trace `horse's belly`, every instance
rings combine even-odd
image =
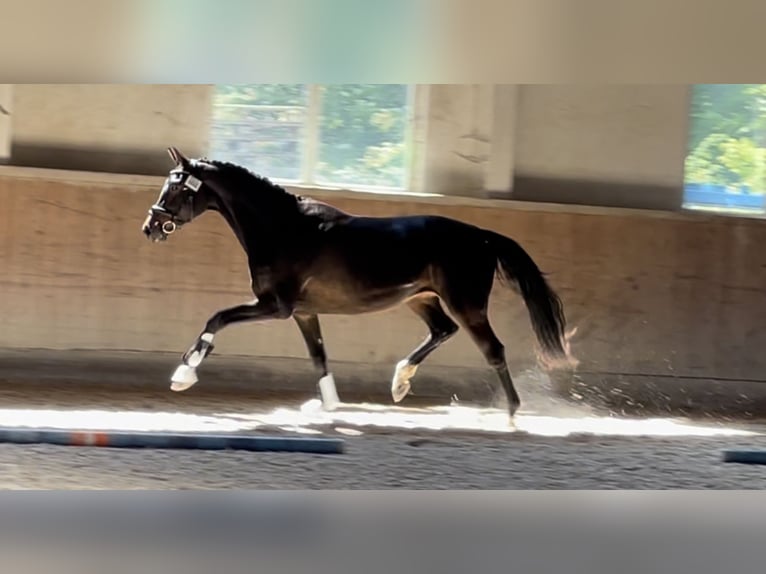
[[[349,282],[341,283],[316,283],[312,285],[310,280],[303,290],[296,305],[296,312],[305,312],[317,314],[360,314],[385,310],[396,306],[423,290],[423,286],[415,282],[391,287],[367,288]]]

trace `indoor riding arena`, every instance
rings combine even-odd
[[[725,461],[727,451],[766,449],[766,183],[754,122],[766,85],[539,85],[257,84],[251,85],[7,84],[0,86],[0,483],[4,489],[567,489],[766,488],[763,466]],[[247,255],[222,215],[208,211],[159,242],[148,241],[141,228],[175,164],[167,151],[172,145],[188,157],[233,162],[287,189],[359,216],[439,215],[509,236],[527,251],[563,303],[572,364],[552,368],[539,359],[537,340],[523,296],[497,278],[487,312],[522,404],[512,419],[499,378],[464,328],[423,360],[403,401],[392,400],[394,370],[429,334],[427,326],[404,304],[363,314],[320,314],[323,344],[340,403],[332,410],[319,401],[319,375],[293,318],[230,325],[216,334],[215,349],[199,368],[197,383],[181,392],[171,390],[171,377],[213,314],[253,300]],[[219,448],[175,448],[167,443],[128,447],[111,442],[116,434],[286,438],[279,444],[341,444],[337,452]],[[37,430],[70,438],[53,445]]]

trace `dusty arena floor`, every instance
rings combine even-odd
[[[515,430],[508,428],[504,412],[459,405],[419,405],[414,399],[402,407],[380,404],[350,402],[333,414],[300,411],[306,397],[276,399],[239,393],[217,393],[202,388],[179,395],[164,388],[111,390],[103,388],[44,384],[19,387],[6,383],[0,384],[0,426],[40,426],[64,428],[97,428],[299,434],[343,437],[348,445],[344,455],[320,455],[231,451],[143,450],[0,444],[0,489],[377,489],[606,489],[766,489],[766,467],[721,463],[722,448],[766,448],[766,425],[665,419],[620,419],[595,415],[583,407],[551,404],[520,413]]]

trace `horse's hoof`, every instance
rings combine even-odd
[[[391,391],[392,397],[394,402],[397,403],[401,402],[409,393],[411,389],[411,385],[409,381],[405,381],[395,386],[392,386]]]
[[[178,392],[186,390],[198,382],[198,379],[195,368],[182,363],[176,369],[171,378],[171,390]]]
[[[517,430],[516,417],[517,412],[520,407],[520,403],[513,403],[509,405],[509,428],[513,430]]]
[[[398,403],[404,399],[411,390],[411,385],[410,380],[417,370],[417,366],[410,364],[405,360],[399,362],[397,365],[391,387],[391,394],[394,402]]]
[[[322,409],[322,401],[319,399],[311,399],[306,402],[300,406],[300,411],[302,414],[313,415],[320,413]]]

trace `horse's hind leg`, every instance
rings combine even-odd
[[[449,317],[442,308],[437,296],[427,296],[408,301],[407,305],[427,324],[430,332],[426,339],[404,359],[397,364],[391,387],[391,392],[394,402],[399,402],[410,392],[410,380],[423,360],[458,330],[458,326]]]
[[[520,400],[511,378],[506,362],[504,346],[493,331],[488,318],[489,297],[493,284],[497,261],[495,255],[487,256],[479,252],[475,257],[463,259],[459,265],[454,263],[449,269],[443,269],[442,282],[440,293],[447,308],[460,325],[467,331],[487,362],[495,371],[502,385],[507,399],[509,412],[512,418],[520,405]]]
[[[497,337],[490,325],[487,315],[486,309],[472,309],[454,309],[453,313],[459,322],[468,332],[489,364],[495,371],[505,392],[511,417],[513,417],[520,405],[520,399],[512,381],[506,362],[504,346]]]
[[[339,402],[333,376],[327,370],[327,359],[319,322],[317,315],[309,314],[295,314],[293,317],[304,339],[314,366],[320,373],[320,378],[318,386],[323,406],[326,410],[333,410]]]

